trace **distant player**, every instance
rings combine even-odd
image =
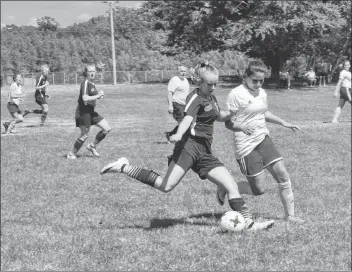
[[[351,73],[350,69],[351,65],[349,60],[345,60],[343,63],[343,69],[340,73],[339,78],[339,80],[336,86],[334,94],[334,97],[338,97],[339,93],[340,94],[338,106],[336,107],[332,121],[332,123],[338,123],[338,119],[341,113],[341,111],[347,100],[351,105],[351,96],[352,98],[351,91]]]
[[[184,66],[178,66],[178,75],[171,78],[168,84],[167,92],[168,108],[168,113],[173,115],[173,117],[177,122],[179,124],[182,120],[184,116],[184,113],[186,98],[190,91],[190,87],[187,77],[186,79],[187,68]],[[168,142],[171,135],[175,134],[178,128],[178,125],[170,132],[164,132]]]
[[[245,72],[245,77],[243,84],[233,89],[229,94],[227,100],[227,105],[228,109],[231,113],[231,119],[226,122],[226,127],[234,132],[235,157],[240,167],[241,171],[246,177],[249,182],[238,183],[240,194],[260,195],[265,192],[265,174],[264,169],[268,170],[277,182],[281,201],[284,207],[285,217],[286,221],[302,223],[303,221],[295,216],[294,211],[294,198],[289,175],[285,167],[282,156],[280,155],[269,135],[269,131],[265,123],[268,122],[281,125],[294,131],[299,130],[298,126],[288,123],[272,113],[268,109],[267,93],[261,87],[264,83],[266,68],[265,64],[260,60],[256,60],[250,62]],[[219,189],[218,196],[219,203],[223,202],[224,196]]]
[[[24,121],[23,120],[22,112],[19,106],[23,99],[24,94],[22,92],[21,84],[22,78],[21,74],[15,73],[13,77],[14,82],[10,87],[10,89],[8,95],[8,99],[7,108],[13,119],[9,122],[4,122],[3,125],[5,129],[5,133],[8,134],[15,133],[18,132],[14,130],[15,126],[19,123]]]
[[[287,90],[290,90],[291,82],[291,78],[290,74],[287,69],[288,68],[284,68],[283,70],[279,72],[280,83],[280,87],[281,86],[285,88],[287,88]]]
[[[309,87],[314,87],[316,83],[316,75],[313,69],[314,68],[310,68],[304,75],[305,79],[308,83],[309,85]]]
[[[323,88],[324,87],[326,87],[326,85],[328,82],[329,73],[331,70],[331,65],[330,65],[323,60],[325,59],[321,59],[320,63],[317,64],[316,69],[316,74],[318,77],[319,83],[319,87],[321,87],[323,83]]]
[[[39,111],[38,109],[32,110],[25,110],[23,117],[30,113],[41,114],[41,121],[40,126],[44,126],[48,113],[49,109],[47,101],[50,97],[50,96],[46,91],[46,87],[49,86],[49,81],[48,83],[47,77],[49,72],[49,68],[46,64],[41,66],[41,75],[36,78],[35,97],[35,101],[41,108]]]
[[[91,126],[95,125],[101,129],[96,136],[94,141],[87,145],[86,149],[87,148],[94,156],[99,157],[99,153],[96,151],[96,147],[107,135],[110,132],[111,128],[107,121],[95,111],[96,101],[104,96],[104,91],[97,91],[95,85],[92,81],[94,80],[96,73],[96,66],[93,64],[88,64],[85,68],[83,73],[84,79],[81,83],[80,88],[80,92],[78,100],[78,104],[76,110],[75,116],[76,122],[76,127],[79,127],[81,131],[81,135],[75,142],[72,150],[68,153],[67,158],[70,159],[77,159],[76,155],[87,139]]]

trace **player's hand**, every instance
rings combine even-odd
[[[44,95],[49,99],[51,98],[51,95],[49,94]]]
[[[168,108],[168,113],[171,114],[173,113],[173,107],[172,106]]]
[[[334,92],[334,97],[337,98],[338,96],[338,92]]]
[[[104,90],[103,92],[102,90],[98,92],[98,95],[100,95],[99,98],[100,99],[104,97]]]
[[[250,134],[254,133],[255,129],[253,126],[249,125],[242,125],[241,130],[242,128],[242,132],[248,135],[252,135]]]
[[[299,130],[301,130],[299,126],[295,125],[285,122],[283,125],[284,127],[289,128],[293,130],[293,132],[295,132]]]
[[[174,135],[170,136],[170,141],[171,143],[175,143],[181,140],[182,139],[182,135],[175,133],[177,134],[172,134]]]

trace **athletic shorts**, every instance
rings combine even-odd
[[[267,166],[277,161],[282,160],[282,158],[280,154],[276,148],[270,137],[267,135],[264,139],[260,144],[256,146],[254,150],[246,156],[242,158],[237,160],[240,167],[241,172],[248,177],[254,177],[260,175],[264,170]]]
[[[176,143],[174,150],[173,155],[169,157],[169,164],[173,160],[176,164],[180,166],[186,172],[190,169],[197,173],[202,180],[206,179],[207,174],[213,169],[217,167],[224,166],[224,164],[219,161],[219,159],[214,156],[208,148],[204,138],[199,137],[195,137],[186,135],[180,142]]]
[[[177,122],[181,122],[184,117],[184,115],[185,105],[182,105],[178,103],[174,102],[172,102],[173,104],[173,117]]]
[[[76,127],[79,127],[83,126],[89,129],[90,127],[91,126],[96,124],[103,120],[104,118],[94,111],[94,108],[88,108],[84,106],[78,104],[75,115],[76,123]]]
[[[317,76],[322,77],[327,77],[328,76],[328,72],[317,72]]]
[[[11,114],[15,113],[22,114],[22,112],[18,105],[14,103],[8,102],[7,105],[7,107],[9,111]]]
[[[340,90],[340,99],[344,99],[343,100],[351,102],[352,95],[351,90],[351,88],[341,87]]]
[[[35,102],[40,105],[44,104],[48,104],[47,101],[47,97],[45,95],[43,96],[40,95],[38,96],[39,95],[35,96]]]

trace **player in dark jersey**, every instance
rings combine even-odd
[[[30,113],[42,114],[41,117],[41,121],[40,126],[44,126],[48,113],[49,108],[48,105],[47,101],[50,97],[50,96],[46,91],[46,87],[49,86],[49,81],[48,83],[47,77],[49,72],[49,68],[46,64],[41,66],[41,75],[36,78],[35,102],[39,105],[40,105],[41,109],[29,110],[25,110],[23,116],[25,116]]]
[[[68,153],[67,158],[70,159],[77,159],[76,155],[79,150],[83,145],[86,140],[87,140],[91,125],[95,125],[101,129],[96,136],[94,141],[87,145],[87,148],[94,156],[99,157],[99,153],[96,151],[96,147],[106,136],[110,132],[111,128],[107,121],[95,111],[96,101],[104,96],[104,91],[97,91],[93,82],[91,82],[95,77],[96,72],[96,68],[94,64],[88,64],[83,73],[84,79],[81,83],[77,109],[75,115],[76,123],[76,127],[79,127],[81,131],[81,135],[75,142],[72,150]]]
[[[177,186],[189,169],[191,169],[198,174],[201,179],[207,179],[219,186],[222,186],[230,196],[229,201],[230,207],[234,210],[242,214],[246,220],[246,228],[250,230],[266,229],[272,226],[274,221],[259,222],[254,223],[252,216],[247,206],[239,193],[237,185],[227,168],[212,154],[211,145],[213,137],[213,125],[215,121],[224,122],[230,118],[229,112],[220,111],[216,98],[212,93],[215,89],[219,77],[217,69],[210,65],[201,64],[196,67],[196,73],[199,84],[199,88],[197,88],[187,96],[185,111],[185,116],[179,125],[177,132],[169,138],[171,142],[176,142],[175,148],[165,177],[163,178],[153,171],[130,165],[126,158],[121,158],[117,161],[109,164],[101,170],[101,174],[112,173],[123,173],[152,187],[163,192],[169,192]]]

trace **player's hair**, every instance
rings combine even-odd
[[[217,69],[214,66],[210,65],[208,61],[204,61],[196,66],[194,69],[194,76],[197,84],[198,84],[202,83],[205,78],[208,74],[213,74],[217,75],[219,74]]]
[[[13,77],[13,81],[16,81],[17,75],[21,75],[21,73],[17,72],[14,73],[12,79]]]
[[[49,70],[49,66],[47,64],[43,64],[41,67],[41,71],[48,70]]]
[[[83,72],[82,73],[83,76],[86,77],[87,77],[88,73],[88,67],[96,67],[96,65],[94,63],[90,63],[86,65]]]
[[[250,61],[245,71],[245,76],[250,76],[257,72],[265,73],[267,72],[267,68],[263,61],[258,59],[259,60],[254,60]]]

